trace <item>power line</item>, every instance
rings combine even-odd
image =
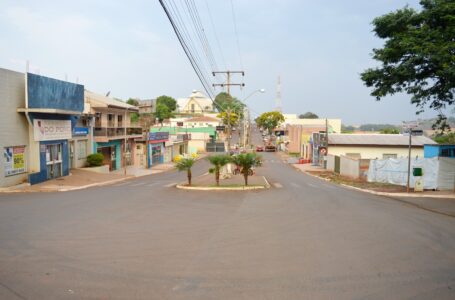
[[[236,41],[238,52],[240,62],[240,66],[242,70],[244,69],[243,64],[240,48],[239,37],[238,35],[237,24],[236,20],[234,7],[233,0],[229,1],[231,2],[232,18],[233,18],[234,30],[236,38]]]
[[[213,31],[218,48],[219,51],[223,62],[224,68],[225,69],[227,69],[226,66],[224,55],[222,49],[217,33],[216,28],[214,23],[209,5],[207,0],[205,0],[205,2],[207,9],[209,17],[213,30]]]

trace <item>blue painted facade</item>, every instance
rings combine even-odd
[[[147,151],[149,152],[147,164],[148,168],[150,168],[154,165],[160,164],[164,162],[164,156],[165,146],[164,142],[159,142],[157,143],[150,143],[149,142]],[[161,154],[159,155],[153,155],[153,148],[158,149],[160,149],[159,150]]]
[[[84,85],[71,83],[34,74],[27,73],[27,90],[28,108],[54,109],[79,112],[82,113],[84,106]],[[68,140],[61,140],[43,141],[37,142],[39,145],[38,157],[30,157],[30,159],[35,160],[39,159],[40,164],[40,168],[39,172],[29,174],[29,180],[30,184],[36,184],[48,180],[46,160],[46,145],[57,144],[61,145],[61,156],[62,161],[61,170],[61,175],[65,176],[69,175],[69,157]],[[64,120],[70,120],[73,130],[80,115],[55,114],[45,113],[27,113],[33,123],[33,119]]]
[[[68,110],[82,112],[84,107],[84,86],[39,75],[27,73],[27,80],[28,108],[42,108]]]
[[[39,158],[40,160],[40,172],[36,173],[29,174],[29,183],[33,185],[34,184],[40,183],[48,180],[47,175],[46,154],[46,150],[45,146],[53,144],[62,144],[62,176],[66,176],[69,175],[69,165],[68,140],[56,140],[54,141],[43,141],[39,142],[40,146]]]
[[[424,145],[424,157],[426,158],[439,157],[455,157],[455,145],[446,145],[440,144],[442,145]]]
[[[93,142],[93,152],[96,153],[99,147],[106,147],[115,146],[115,156],[116,154],[115,163],[115,170],[117,170],[121,168],[121,140],[113,140],[113,141],[102,143]]]

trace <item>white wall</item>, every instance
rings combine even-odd
[[[353,159],[345,156],[341,156],[340,159],[340,175],[353,178],[359,178],[360,174],[360,160]]]
[[[384,154],[397,154],[397,158],[408,157],[408,148],[388,147],[360,147],[352,146],[354,147],[342,146],[333,146],[329,145],[328,150],[328,154],[340,156],[343,155],[347,155],[347,153],[360,153],[362,159],[382,159]],[[411,153],[411,157],[415,158],[417,155],[420,159],[424,157],[424,153],[423,148],[413,148]]]

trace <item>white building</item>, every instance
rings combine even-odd
[[[177,112],[185,114],[185,113],[192,114],[201,113],[214,112],[214,106],[212,100],[205,95],[201,91],[193,90],[192,94],[187,98],[181,98],[177,99]]]

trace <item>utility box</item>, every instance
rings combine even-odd
[[[414,188],[414,192],[423,192],[424,190],[424,182],[422,177],[418,177],[420,178],[416,178]]]
[[[421,167],[414,167],[413,170],[413,175],[414,177],[418,177],[423,176],[423,171]]]

